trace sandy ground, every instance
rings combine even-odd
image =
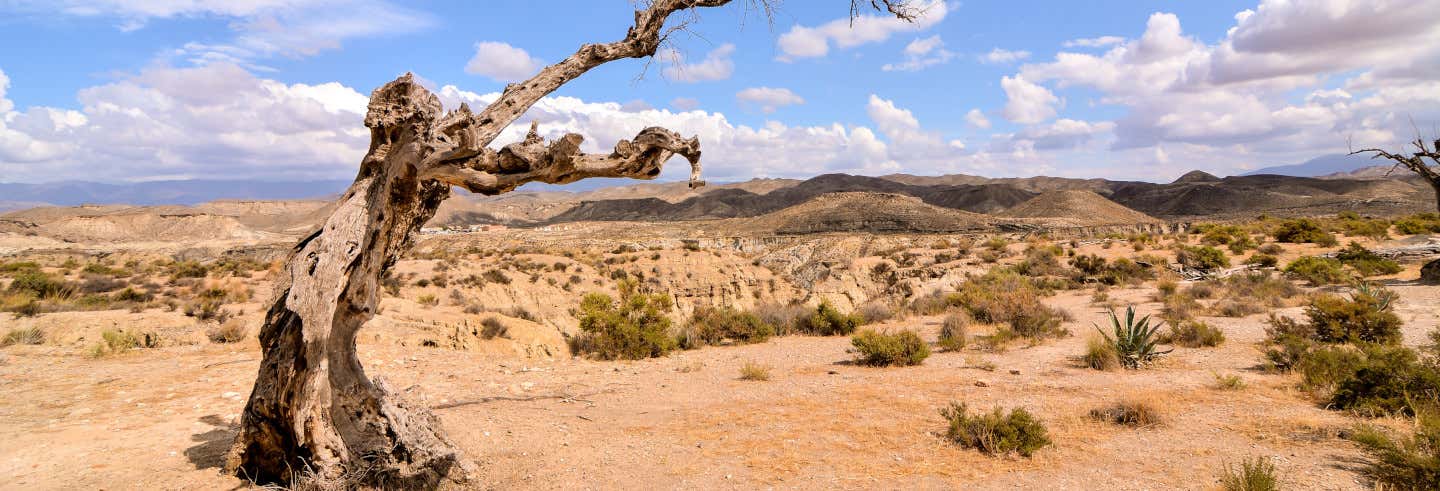
[[[1364,454],[1337,435],[1361,420],[1323,409],[1295,387],[1297,377],[1264,373],[1257,368],[1264,316],[1205,319],[1224,330],[1229,340],[1219,348],[1179,349],[1153,369],[1103,373],[1079,367],[1077,360],[1093,322],[1104,320],[1085,292],[1070,292],[1048,300],[1078,317],[1066,326],[1078,335],[1033,346],[1015,345],[1002,352],[968,350],[936,353],[917,368],[872,368],[850,365],[849,338],[784,337],[753,346],[707,348],[639,362],[600,362],[570,359],[524,361],[511,356],[361,342],[366,368],[433,408],[450,434],[482,471],[483,487],[499,489],[723,488],[1118,489],[1214,489],[1224,464],[1252,456],[1272,456],[1287,489],[1371,489],[1358,472]],[[201,344],[139,351],[106,359],[90,359],[64,346],[11,346],[0,353],[0,489],[230,489],[247,483],[218,473],[258,365],[258,346],[253,339],[238,345]],[[991,457],[945,443],[938,408],[958,400],[985,411],[994,406],[1027,408],[1046,421],[1055,444],[1029,458]],[[1440,287],[1397,285],[1407,344],[1414,344],[1439,323]],[[1142,430],[1089,420],[1088,410],[1128,396],[1148,396],[1164,410],[1164,424]],[[1111,290],[1111,298],[1155,313],[1150,289]],[[880,328],[917,328],[933,341],[940,318],[923,317],[886,323]],[[773,367],[770,381],[739,381],[739,367],[749,361]],[[1247,386],[1235,392],[1216,389],[1215,374],[1239,374]]]

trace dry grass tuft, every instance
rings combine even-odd
[[[770,381],[772,368],[767,365],[760,364],[748,361],[740,367],[740,379],[750,381]]]
[[[1141,428],[1153,427],[1162,424],[1164,419],[1158,404],[1151,397],[1139,397],[1131,396],[1123,399],[1113,404],[1091,410],[1089,414],[1092,419],[1108,422],[1119,425]]]

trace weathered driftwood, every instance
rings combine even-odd
[[[677,154],[691,162],[691,187],[700,185],[699,141],[662,128],[647,128],[606,155],[580,153],[581,136],[569,134],[549,143],[539,137],[533,125],[527,139],[495,151],[488,145],[538,100],[592,68],[611,61],[652,56],[664,39],[666,18],[681,10],[725,5],[731,0],[651,0],[636,16],[624,39],[610,43],[583,45],[576,53],[525,81],[507,86],[499,98],[477,114],[465,106],[443,113],[439,99],[407,74],[373,92],[364,124],[371,130],[371,143],[356,178],[325,223],[295,246],[276,284],[276,294],[259,335],[263,355],[256,382],[242,416],[226,468],[241,476],[262,483],[289,483],[300,477],[347,487],[426,488],[472,476],[458,449],[443,435],[429,410],[407,404],[382,382],[366,376],[355,351],[356,333],[376,313],[382,276],[411,245],[412,237],[449,195],[452,184],[487,196],[508,192],[527,182],[568,183],[591,177],[655,178],[666,161]],[[910,12],[900,0],[874,3],[903,17]]]
[[[1403,151],[1394,153],[1379,148],[1370,148],[1353,151],[1349,154],[1372,153],[1372,159],[1382,159],[1394,162],[1392,168],[1387,172],[1387,176],[1400,168],[1404,168],[1422,178],[1433,187],[1436,195],[1436,208],[1440,211],[1440,138],[1428,144],[1423,138],[1417,138],[1412,144],[1417,150],[1408,153]]]

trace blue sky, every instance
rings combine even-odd
[[[711,178],[806,177],[824,172],[1073,176],[1167,180],[1193,168],[1225,175],[1346,150],[1346,141],[1395,147],[1410,136],[1410,119],[1427,128],[1440,120],[1440,28],[1412,13],[1437,11],[1440,0],[1267,0],[1191,2],[929,1],[921,20],[911,25],[869,14],[850,26],[846,1],[782,2],[772,22],[737,5],[705,10],[657,58],[607,64],[564,87],[529,114],[549,136],[576,131],[587,137],[587,150],[600,151],[644,126],[661,125],[701,137]],[[133,180],[168,178],[350,178],[366,144],[360,120],[368,91],[408,70],[420,76],[448,103],[482,104],[502,87],[570,54],[581,43],[619,39],[631,21],[631,2],[603,0],[536,2],[390,2],[386,0],[0,0],[0,112],[0,181]]]

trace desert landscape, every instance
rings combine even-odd
[[[17,0],[1,3],[0,136],[0,490],[955,489],[1440,490],[1440,96],[1438,0],[1219,0],[1206,2],[641,0],[528,2]]]
[[[1218,488],[1229,466],[1267,458],[1288,488],[1369,489],[1373,456],[1350,437],[1363,426],[1404,435],[1417,423],[1403,412],[1375,416],[1334,408],[1331,399],[1345,378],[1276,364],[1283,349],[1270,314],[1302,319],[1318,299],[1353,297],[1357,279],[1390,295],[1398,346],[1425,351],[1440,324],[1440,286],[1419,282],[1421,265],[1440,253],[1440,227],[1417,181],[1261,177],[1270,196],[1201,215],[1188,210],[1220,204],[1130,197],[1131,209],[1098,193],[1142,185],[1050,179],[939,185],[914,176],[875,178],[836,175],[789,183],[749,182],[681,194],[666,184],[632,186],[619,196],[513,195],[453,198],[386,278],[379,312],[356,340],[366,368],[400,393],[431,408],[489,485],[498,488],[630,487],[941,488],[963,487]],[[261,355],[256,335],[282,261],[297,239],[326,215],[326,201],[209,203],[192,207],[85,207],[32,209],[5,214],[3,352],[4,473],[22,488],[230,488],[247,482],[220,472]],[[585,345],[586,294],[628,295],[660,296],[666,347],[642,355]],[[995,456],[951,443],[940,411],[954,400],[977,410],[1022,408],[1044,423],[1050,443],[1026,458],[1007,451]],[[1088,345],[1109,330],[1108,310],[1130,307],[1163,323],[1158,336],[1168,353],[1131,370],[1094,360]],[[860,358],[849,334],[856,328],[884,333],[915,332],[931,354],[916,367],[871,367]],[[1252,179],[1187,178],[1164,187],[1171,196],[1223,196]],[[721,209],[705,217],[636,222],[636,201],[660,200],[680,210]],[[800,201],[767,213],[702,204],[742,193],[752,202]],[[808,325],[822,303],[851,326],[825,336]],[[1333,259],[1347,246],[1382,252],[1370,262]],[[570,208],[548,217],[514,216],[515,200],[529,210]],[[1111,421],[1113,407],[1141,411],[1140,420]],[[1300,217],[1296,209],[1364,211]],[[1332,268],[1305,269],[1307,259],[1326,258]],[[1138,453],[1147,456],[1142,465],[1118,465]],[[583,222],[562,218],[584,208]],[[975,194],[1015,198],[973,201]]]

